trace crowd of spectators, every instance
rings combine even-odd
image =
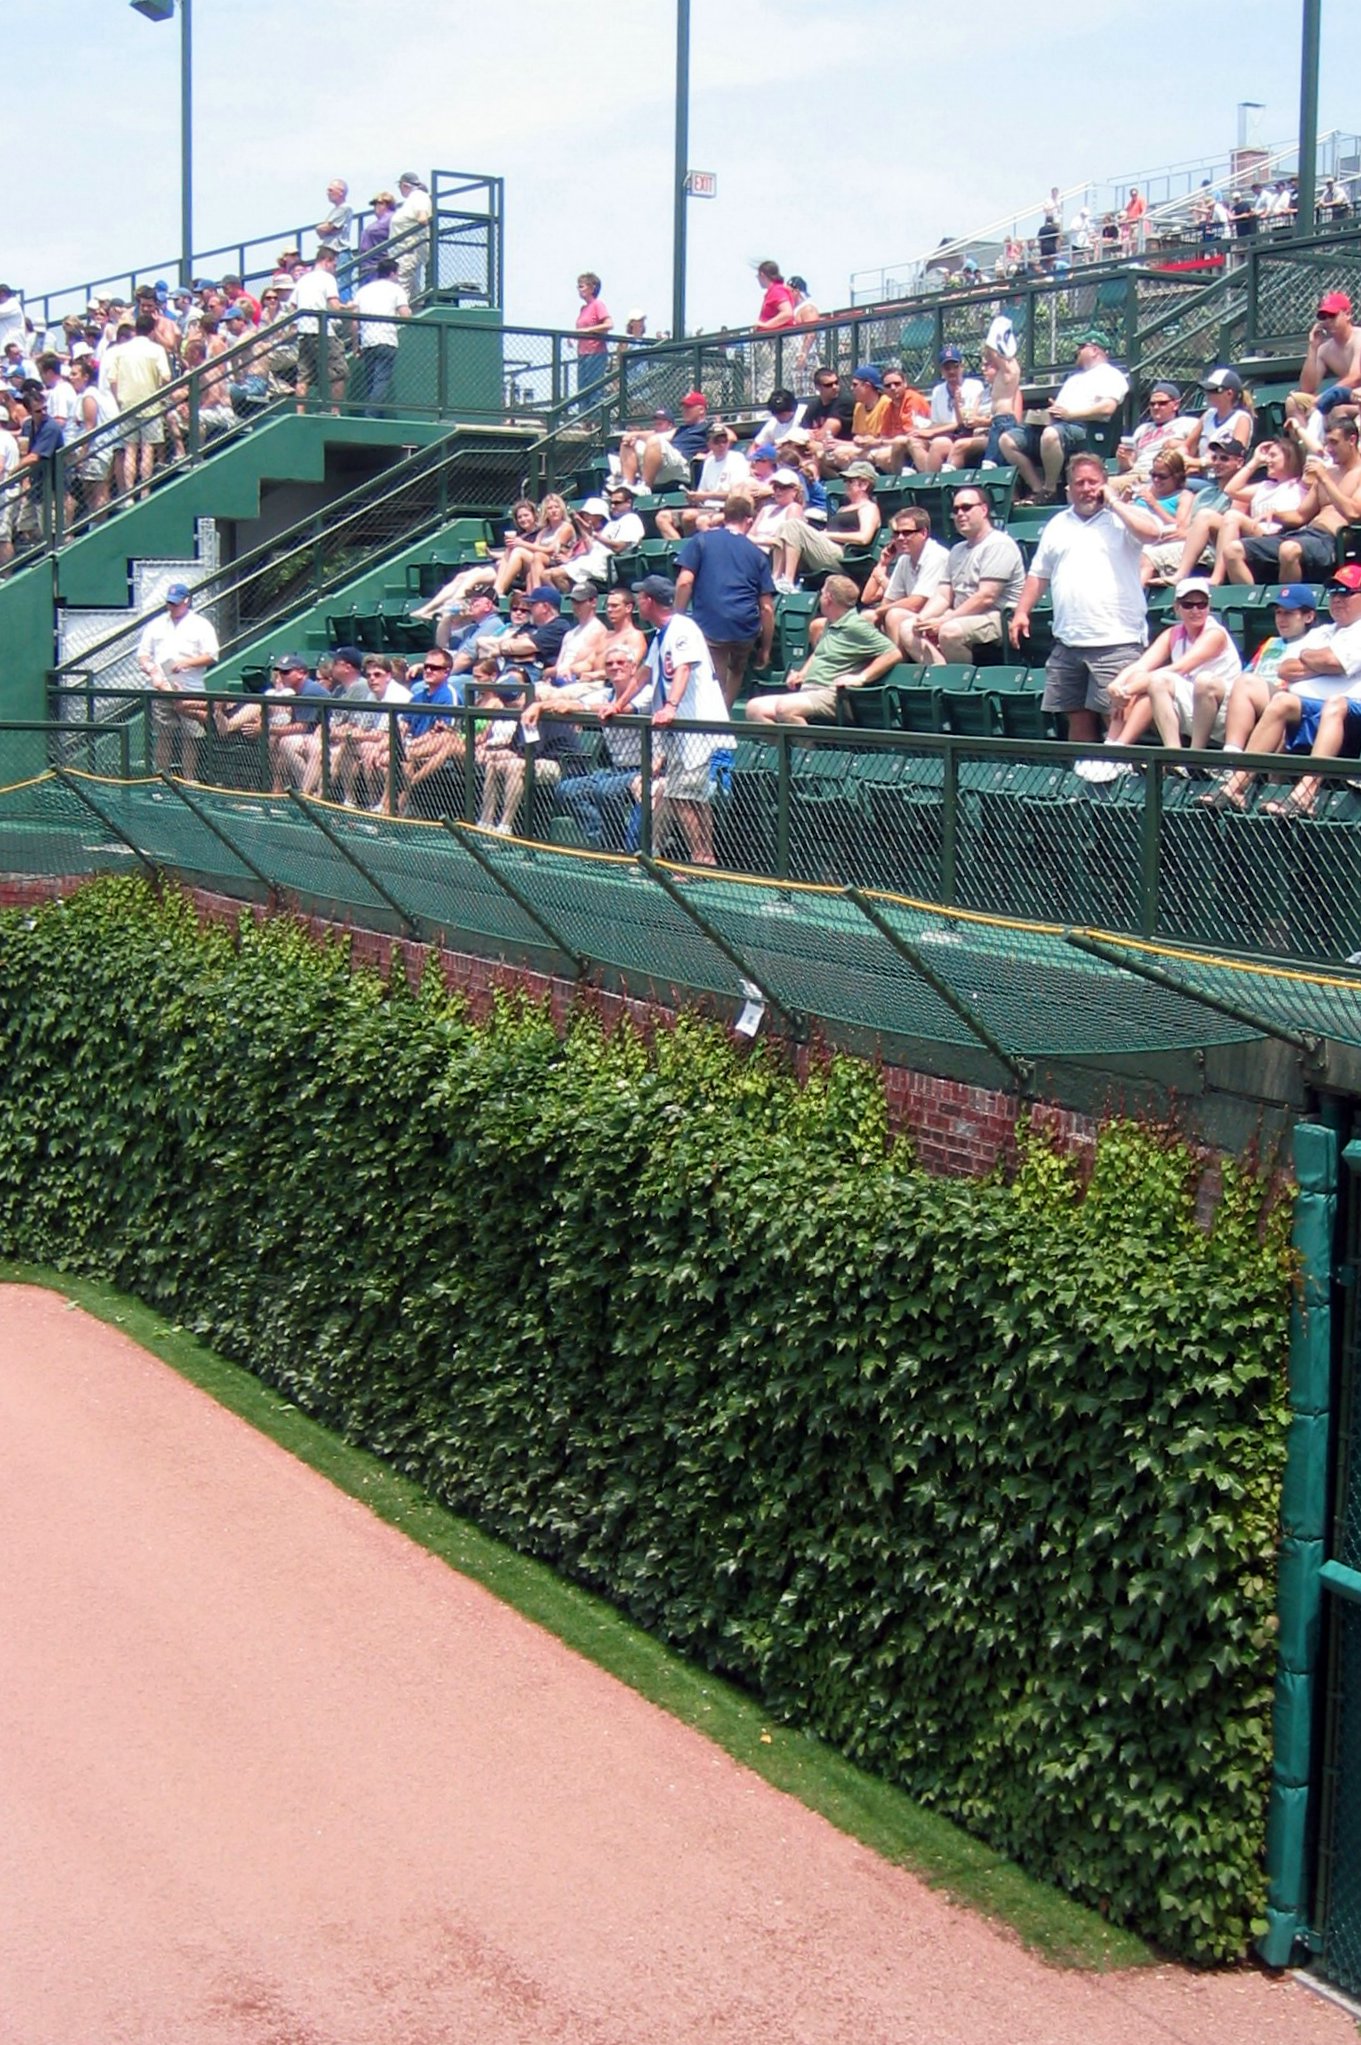
[[[424,277],[431,197],[417,173],[404,172],[394,193],[379,191],[356,245],[346,182],[338,177],[327,186],[327,209],[314,228],[315,248],[284,247],[258,296],[234,273],[175,287],[163,281],[136,287],[128,298],[97,296],[80,312],[41,328],[27,315],[21,291],[0,282],[0,568],[39,533],[40,503],[32,484],[59,449],[79,440],[80,459],[64,466],[66,518],[100,522],[113,501],[146,495],[159,469],[180,459],[195,431],[202,442],[221,436],[275,400],[292,398],[301,408],[311,391],[337,405],[351,387],[362,405],[380,415],[391,391],[400,319],[407,316]],[[321,314],[346,314],[328,325],[323,353]]]

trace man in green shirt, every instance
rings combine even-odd
[[[806,663],[786,673],[785,693],[758,696],[747,702],[746,717],[749,722],[806,724],[812,721],[835,721],[838,690],[877,682],[903,659],[900,649],[858,611],[859,589],[851,577],[834,573],[822,586],[819,602],[821,617],[810,628],[811,653]]]

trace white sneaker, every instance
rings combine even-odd
[[[1131,766],[1127,762],[1098,757],[1080,759],[1073,763],[1073,772],[1089,783],[1099,784],[1111,782],[1131,772]]]
[[[797,586],[795,580],[785,577],[778,577],[773,580],[776,593],[786,594],[795,593]]]

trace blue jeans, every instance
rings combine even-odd
[[[364,348],[361,357],[364,379],[364,399],[371,416],[383,416],[392,385],[397,351],[392,345],[376,345]]]
[[[556,792],[556,805],[576,821],[590,845],[597,849],[619,849],[623,846],[629,811],[633,799],[630,792],[637,770],[603,768],[586,775],[562,781]]]
[[[1317,410],[1326,417],[1331,410],[1340,405],[1357,402],[1357,393],[1340,383],[1328,386],[1317,394],[1315,401]]]

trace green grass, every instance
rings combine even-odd
[[[0,1280],[48,1287],[119,1329],[206,1393],[401,1532],[674,1717],[703,1733],[737,1761],[885,1858],[910,1870],[948,1896],[1010,1927],[1027,1947],[1052,1964],[1093,1969],[1149,1965],[1156,1957],[1141,1940],[1026,1874],[948,1821],[917,1806],[905,1793],[861,1771],[821,1742],[765,1718],[758,1700],[678,1656],[628,1622],[612,1606],[492,1539],[430,1500],[418,1487],[313,1421],[245,1369],[218,1357],[181,1328],[103,1284],[38,1267],[0,1261]]]

